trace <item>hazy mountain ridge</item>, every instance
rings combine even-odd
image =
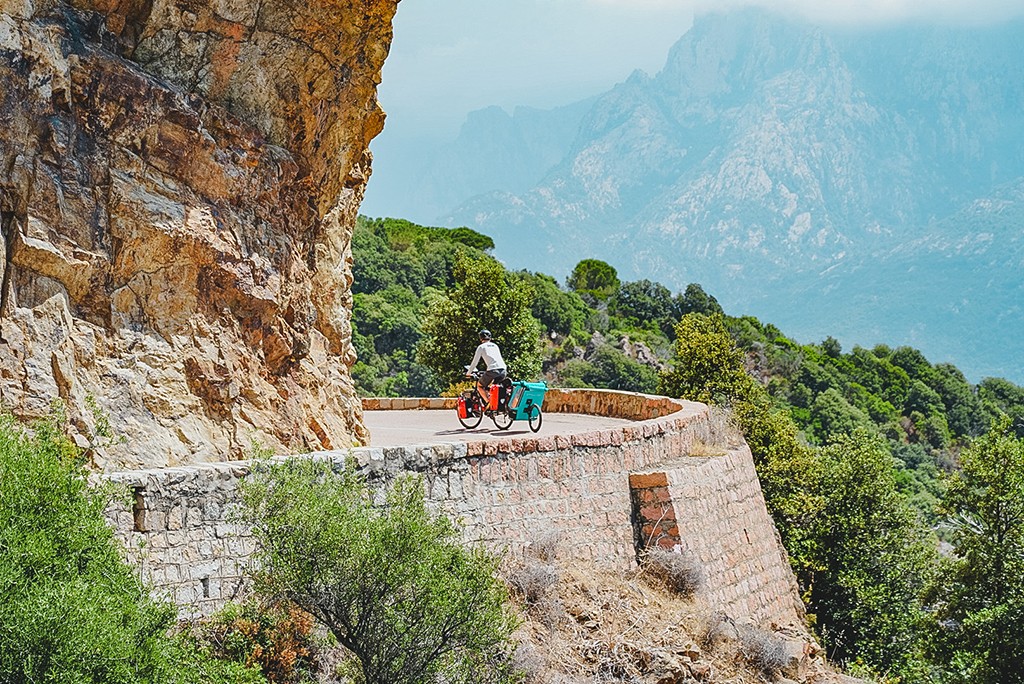
[[[469,225],[495,237],[497,255],[512,265],[564,275],[584,255],[607,259],[627,278],[651,277],[677,289],[699,281],[732,311],[748,311],[801,334],[830,334],[861,343],[917,343],[928,353],[950,347],[929,342],[929,337],[944,334],[942,320],[954,325],[941,293],[908,295],[933,278],[921,270],[942,263],[941,286],[988,297],[995,308],[1006,298],[992,287],[1012,287],[1016,274],[994,279],[980,276],[974,263],[945,263],[983,247],[985,238],[968,234],[967,218],[998,217],[1004,233],[1019,234],[1021,214],[992,211],[1019,197],[999,198],[996,192],[1024,176],[1024,47],[1019,40],[1024,22],[1001,28],[943,29],[916,26],[858,31],[835,31],[785,20],[757,10],[701,18],[672,49],[663,70],[651,78],[640,71],[595,100],[581,119],[564,156],[527,190],[508,183],[498,191],[476,195],[439,219],[445,223]],[[880,318],[860,327],[851,325],[866,313],[850,309],[858,299],[835,297],[854,290],[878,302],[897,297],[910,285],[906,298],[924,309],[884,318],[893,305],[873,309]],[[953,361],[970,372],[1000,365],[958,356]],[[1008,251],[994,250],[987,268],[1009,268]],[[1019,336],[1024,324],[1011,318],[1014,329],[988,333]],[[846,283],[870,273],[870,282]],[[1024,355],[1003,364],[1015,369]]]
[[[590,106],[590,99],[548,111],[518,106],[511,116],[497,105],[470,113],[456,140],[442,148],[430,159],[414,192],[414,201],[421,207],[439,212],[448,210],[468,197],[500,189],[520,193],[541,180],[549,168],[558,163],[567,152],[580,120]]]

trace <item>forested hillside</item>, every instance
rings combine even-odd
[[[732,317],[697,283],[676,294],[655,281],[621,281],[613,264],[582,258],[564,285],[541,273],[507,271],[491,255],[492,239],[467,228],[426,228],[404,220],[359,218],[354,237],[354,340],[360,359],[352,372],[363,395],[435,395],[453,392],[477,342],[474,330],[491,328],[515,375],[565,387],[599,387],[668,394],[727,407],[752,449],[766,499],[787,548],[817,630],[833,657],[858,671],[905,682],[1024,682],[1014,663],[1024,621],[1024,388],[995,377],[973,386],[954,365],[932,363],[915,348],[882,346],[844,350],[831,336],[817,343],[798,343],[773,325],[750,317]]]
[[[935,26],[927,22],[843,29],[760,9],[723,8],[701,15],[672,48],[662,68],[650,76],[640,71],[588,101],[543,112],[517,108],[510,116],[493,108],[469,115],[457,139],[440,151],[406,157],[404,166],[425,168],[378,207],[408,207],[413,219],[482,229],[496,241],[495,255],[514,268],[538,269],[565,278],[577,260],[576,252],[611,261],[626,278],[654,278],[676,291],[698,281],[731,310],[753,313],[799,336],[818,340],[830,334],[848,345],[886,339],[916,346],[933,358],[952,359],[974,382],[993,374],[1024,384],[1024,331],[1021,327],[1021,185],[1024,180],[1024,41],[1024,24]],[[950,329],[973,329],[969,338],[951,334]]]

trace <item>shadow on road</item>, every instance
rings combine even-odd
[[[460,428],[458,429],[444,430],[433,433],[438,436],[475,434],[495,436],[496,437],[525,435],[531,434],[529,429],[510,429],[502,431],[495,428],[480,428],[470,429]]]

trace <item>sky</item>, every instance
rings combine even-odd
[[[496,104],[510,112],[519,105],[547,108],[568,104],[606,91],[639,68],[652,76],[663,66],[671,46],[690,28],[695,14],[743,5],[758,5],[804,16],[818,22],[857,25],[913,20],[952,23],[986,23],[1024,14],[1024,0],[401,0],[394,22],[394,40],[382,73],[378,96],[388,116],[384,131],[370,146],[375,155],[374,170],[364,203],[365,214],[388,215],[387,200],[406,183],[405,173],[434,148],[454,139],[468,112]]]
[[[396,125],[413,124],[403,119],[409,115],[420,126],[431,125],[454,132],[469,111],[497,104],[510,110],[517,105],[546,107],[564,104],[601,92],[625,78],[637,67],[653,73],[663,65],[670,47],[692,24],[693,9],[689,3],[658,0],[613,1],[609,0],[401,0],[394,24],[394,41],[382,75],[379,98],[393,119],[403,118]]]
[[[568,103],[606,90],[638,68],[653,74],[663,66],[669,49],[690,27],[694,14],[714,9],[755,4],[797,14],[826,23],[860,24],[919,19],[956,23],[995,21],[1024,13],[1023,0],[401,0],[394,24],[394,41],[382,75],[380,98],[386,110],[398,117],[413,117],[422,123],[455,129],[469,111],[496,104],[510,109],[517,105],[552,106]]]

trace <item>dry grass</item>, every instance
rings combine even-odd
[[[516,581],[508,574],[509,582],[543,587],[543,591],[514,589],[524,621],[515,638],[521,643],[516,658],[527,684],[597,684],[658,682],[662,684],[760,684],[776,676],[782,665],[781,637],[772,632],[736,624],[700,599],[688,598],[659,583],[645,581],[647,571],[614,572],[572,559],[559,559],[548,544],[535,544],[524,558],[506,568],[506,573],[519,573]],[[834,681],[834,674],[820,663],[813,676],[801,681],[820,683]],[[526,570],[529,565],[550,567],[557,579],[551,584],[547,570]]]
[[[704,606],[643,582],[640,573],[617,573],[584,566],[575,562],[558,564],[558,581],[533,603],[525,603],[522,592],[517,592],[525,620],[518,634],[522,656],[529,665],[526,682],[571,684],[654,681],[678,682],[699,681],[730,681],[734,684],[752,684],[759,680],[754,676],[745,676],[742,662],[737,666],[731,657],[717,663],[703,652],[693,637],[704,623]]]
[[[779,675],[787,663],[787,657],[784,639],[768,631],[749,625],[740,625],[739,632],[740,653],[749,665],[766,677],[773,679]]]
[[[686,553],[674,551],[658,547],[650,547],[644,551],[641,562],[645,577],[654,583],[683,598],[691,598],[705,586],[706,579],[703,567],[697,559]]]

